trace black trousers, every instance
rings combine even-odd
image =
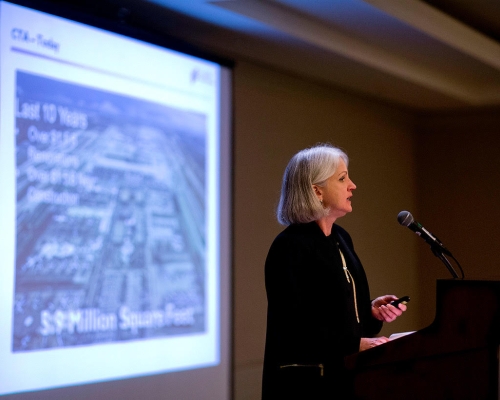
[[[345,370],[337,371],[327,370],[322,372],[318,367],[300,367],[292,367],[282,368],[276,373],[271,382],[264,382],[262,400],[269,400],[352,400],[354,397],[353,382],[352,378]]]

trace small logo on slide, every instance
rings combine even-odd
[[[191,71],[190,80],[192,84],[193,84],[198,82],[209,85],[213,85],[213,77],[211,72],[197,68],[195,68]]]

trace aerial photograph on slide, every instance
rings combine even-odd
[[[65,347],[97,345],[105,343],[164,338],[202,333],[206,330],[206,272],[207,212],[206,180],[207,117],[201,113],[173,107],[143,98],[127,96],[17,70],[15,99],[16,143],[16,239],[12,352],[38,351]]]

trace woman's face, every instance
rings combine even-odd
[[[328,178],[323,186],[313,185],[316,194],[323,203],[323,207],[330,209],[329,217],[338,218],[352,211],[351,199],[353,190],[356,189],[356,186],[349,177],[346,165],[343,159],[340,159],[337,169],[333,175],[329,178]]]

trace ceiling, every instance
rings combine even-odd
[[[141,12],[148,11],[154,15],[150,23],[165,33],[181,38],[221,56],[236,60],[249,60],[386,102],[415,110],[436,110],[494,108],[500,106],[500,2],[496,0],[224,0],[146,0],[136,1],[114,0]]]

